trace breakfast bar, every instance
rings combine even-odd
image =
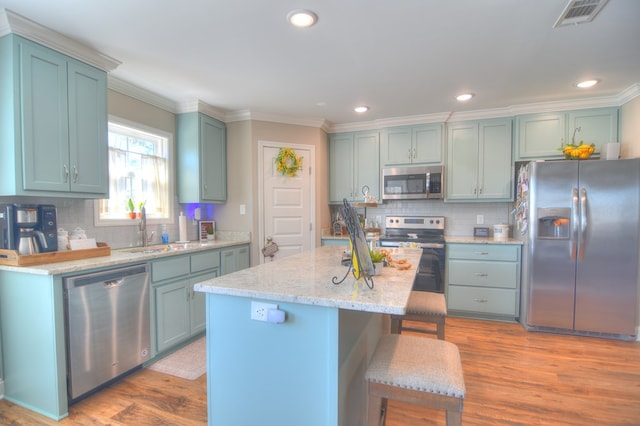
[[[293,425],[363,425],[366,419],[366,392],[364,373],[380,336],[389,331],[388,314],[404,314],[411,291],[422,249],[391,249],[393,259],[406,259],[412,266],[405,271],[385,266],[380,274],[373,277],[373,289],[349,274],[341,284],[334,284],[346,275],[348,267],[340,265],[344,247],[326,246],[195,284],[194,290],[206,293],[208,423],[229,425],[266,424]],[[258,305],[258,309],[271,309],[270,322],[251,319],[256,302],[275,306]]]

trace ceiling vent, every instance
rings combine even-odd
[[[563,26],[574,25],[584,23],[591,22],[609,0],[571,0],[553,26],[555,28]]]

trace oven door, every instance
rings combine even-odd
[[[413,288],[414,291],[427,291],[431,292],[444,293],[444,281],[445,249],[444,248],[423,248],[423,252],[418,269]]]

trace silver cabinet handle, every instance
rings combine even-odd
[[[488,301],[488,299],[482,298],[477,298],[475,299],[472,300],[479,303],[487,303]]]
[[[485,256],[489,254],[489,252],[475,252],[475,254],[483,256]]]
[[[74,170],[74,178],[73,182],[76,183],[78,182],[78,178],[79,172],[76,164],[73,166]]]
[[[69,178],[69,170],[66,164],[64,166],[63,164],[64,172],[64,183],[67,183]]]
[[[490,275],[487,273],[477,272],[473,274],[476,276],[483,277],[487,277]]]

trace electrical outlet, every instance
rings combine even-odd
[[[277,304],[271,304],[253,301],[251,303],[251,319],[254,320],[267,322],[267,314],[270,309],[277,309]]]
[[[479,225],[484,224],[484,215],[477,215],[477,224]]]

